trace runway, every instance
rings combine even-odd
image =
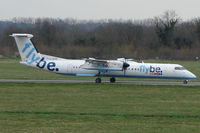
[[[108,81],[103,81],[102,84],[122,84],[139,85],[169,85],[186,86],[200,86],[200,82],[188,82],[188,84],[183,84],[183,82],[171,82],[155,81],[116,81],[116,83],[111,83]],[[5,82],[10,83],[8,82],[19,83],[64,83],[69,84],[69,83],[86,84],[95,84],[95,81],[78,80],[14,80],[6,79],[2,79],[1,78],[0,83]]]

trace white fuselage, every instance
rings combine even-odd
[[[176,64],[165,64],[145,63],[140,63],[132,61],[128,61],[127,63],[131,65],[125,70],[117,71],[105,71],[99,72],[99,70],[91,70],[85,69],[81,67],[85,62],[85,60],[75,60],[63,59],[61,58],[53,60],[49,60],[44,58],[44,59],[31,64],[30,65],[26,63],[21,63],[29,66],[38,68],[57,73],[58,74],[76,76],[91,76],[96,77],[94,76],[111,77],[123,77],[144,78],[154,78],[175,79],[195,79],[196,77],[194,74],[189,71],[185,69],[180,65]]]

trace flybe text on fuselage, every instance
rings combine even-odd
[[[154,67],[150,65],[151,66],[144,65],[140,65],[140,72],[145,73],[147,75],[161,75],[159,76],[163,75],[163,73],[160,67]]]
[[[44,59],[44,57],[42,57],[42,58],[36,65],[37,67],[42,69],[46,67],[47,65],[47,69],[50,71],[59,71],[59,68],[56,68],[56,63],[54,62],[49,62],[47,63]]]
[[[27,42],[22,50],[22,53],[26,53],[24,52],[28,51],[26,56],[25,57],[27,60],[30,56],[31,58],[31,60],[27,63],[30,65],[34,63],[36,63],[36,67],[41,68],[39,69],[44,69],[46,66],[47,70],[52,71],[59,71],[59,68],[56,68],[56,63],[54,62],[49,62],[45,61],[44,57],[41,58],[36,52],[35,54],[36,49],[34,47],[32,48],[30,47],[34,45],[33,44],[29,42],[28,43]],[[37,62],[40,58],[41,60],[38,62]]]

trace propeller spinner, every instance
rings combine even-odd
[[[131,65],[126,62],[125,63],[124,61],[123,66],[124,69],[130,66]]]

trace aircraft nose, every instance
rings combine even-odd
[[[192,72],[192,76],[195,80],[197,78],[196,75],[195,76]]]
[[[195,76],[192,72],[188,71],[187,74],[190,79],[196,79],[197,78],[196,75]]]

